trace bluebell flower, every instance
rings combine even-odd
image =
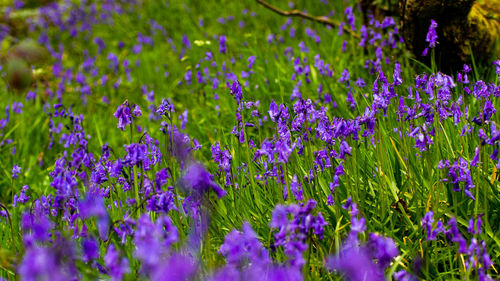
[[[211,190],[213,190],[219,198],[225,196],[226,192],[214,182],[213,177],[200,163],[196,162],[189,164],[179,182],[180,186],[189,193],[195,194],[198,196],[202,196]]]
[[[30,197],[26,195],[26,191],[30,188],[29,187],[28,185],[24,185],[19,195],[15,194],[13,198],[13,205],[15,208],[18,203],[23,204],[24,204],[29,201]]]
[[[99,258],[99,244],[97,240],[91,237],[83,240],[82,241],[82,259],[84,262],[88,262]]]
[[[385,281],[383,269],[382,270],[373,263],[372,258],[366,248],[347,247],[341,251],[339,257],[331,258],[327,261],[327,268],[331,270],[337,270],[344,274],[350,281]]]
[[[230,88],[230,94],[235,98],[238,105],[239,105],[243,97],[243,95],[240,83],[236,80],[234,80]]]
[[[130,271],[128,259],[124,257],[120,257],[120,254],[112,243],[108,248],[106,255],[104,257],[104,261],[107,268],[108,273],[111,278],[111,280],[115,281],[122,280],[124,275]]]
[[[13,179],[17,179],[18,178],[20,173],[21,173],[21,167],[15,164],[14,163],[12,170],[12,177]]]
[[[114,118],[118,118],[118,125],[117,127],[123,131],[125,130],[125,126],[132,123],[132,116],[131,114],[128,100],[125,100],[125,102],[119,106],[114,114]]]
[[[227,50],[227,45],[226,47],[227,40],[225,36],[224,35],[220,35],[222,36],[219,36],[219,52],[223,54],[226,54]]]
[[[437,41],[438,37],[436,32],[437,24],[433,19],[431,19],[431,23],[428,30],[425,41],[429,43],[428,45],[429,46],[425,48],[422,54],[422,56],[426,56],[429,48],[435,48]]]

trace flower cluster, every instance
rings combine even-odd
[[[327,277],[324,267],[350,280],[384,280],[390,275],[397,280],[449,278],[461,273],[467,279],[491,280],[498,257],[494,244],[496,213],[486,214],[494,203],[500,163],[500,131],[496,114],[500,89],[493,72],[500,76],[500,61],[494,61],[491,78],[466,65],[455,75],[434,70],[412,77],[411,61],[402,54],[403,38],[395,18],[363,14],[346,0],[343,11],[330,11],[328,17],[340,19],[337,38],[325,29],[288,17],[279,28],[266,25],[267,34],[259,33],[264,15],[245,8],[234,14],[219,15],[218,5],[202,4],[215,10],[201,17],[190,3],[168,1],[107,0],[103,1],[55,1],[39,7],[34,17],[21,9],[41,4],[34,1],[16,1],[5,10],[6,21],[20,21],[19,30],[0,23],[0,38],[7,47],[20,30],[36,41],[50,59],[31,68],[33,79],[25,97],[7,87],[0,124],[0,152],[4,158],[5,189],[0,191],[0,245],[0,277],[15,272],[21,280],[134,279],[163,280],[313,280]],[[410,266],[413,254],[427,258],[425,249],[433,247],[447,255],[435,267],[432,260],[422,260],[428,267]],[[438,45],[438,24],[431,20],[423,56]],[[435,215],[448,213],[455,208],[457,217],[444,222]],[[242,7],[238,2],[224,7],[228,12]],[[423,215],[424,201],[436,211]],[[403,208],[391,209],[392,195]],[[156,11],[168,12],[172,17],[160,17]],[[196,16],[198,26],[188,26]],[[338,53],[324,55],[326,48]],[[452,198],[453,207],[442,200]],[[424,231],[413,225],[419,220]],[[6,77],[10,68],[0,69]],[[330,6],[323,0],[320,9]]]
[[[277,205],[273,212],[270,227],[273,228],[278,229],[274,236],[275,240],[275,246],[283,246],[285,253],[289,259],[289,263],[293,266],[300,268],[305,264],[305,261],[302,254],[307,248],[306,240],[311,238],[313,234],[321,238],[323,238],[324,227],[328,224],[320,213],[316,216],[311,213],[316,206],[316,202],[311,199],[303,206],[295,205],[290,205],[286,206],[282,205]],[[288,219],[290,215],[292,219]]]
[[[435,240],[437,235],[442,234],[445,236],[448,241],[452,242],[458,246],[458,252],[465,255],[464,265],[467,271],[476,270],[479,278],[479,280],[492,280],[487,271],[493,264],[487,251],[485,241],[478,240],[478,235],[482,233],[482,215],[477,216],[476,219],[472,218],[469,221],[468,232],[472,237],[469,242],[460,231],[458,227],[456,218],[451,218],[445,226],[440,219],[435,225],[434,222],[433,212],[429,211],[422,220],[422,227],[427,231],[427,240]]]
[[[343,208],[348,209],[351,217],[351,228],[348,238],[340,250],[337,256],[328,258],[327,267],[331,270],[336,270],[342,273],[350,280],[385,280],[384,273],[392,261],[399,253],[397,246],[393,240],[376,233],[370,233],[367,241],[362,245],[357,236],[366,232],[365,220],[362,216],[358,218],[359,212],[356,203],[352,202],[352,198],[348,198],[346,203]]]
[[[438,169],[445,169],[448,177],[442,180],[444,182],[448,182],[453,185],[453,190],[457,192],[461,190],[460,185],[462,182],[463,184],[464,193],[473,200],[476,200],[470,190],[475,187],[474,182],[473,184],[470,168],[470,166],[474,166],[472,161],[471,163],[460,157],[456,160],[451,165],[449,159],[441,160],[438,165]]]

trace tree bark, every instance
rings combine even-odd
[[[422,56],[423,51],[429,44],[425,41],[431,18],[437,22],[438,45],[435,49],[437,63],[443,71],[454,72],[462,68],[464,64],[472,64],[472,55],[476,63],[490,64],[499,53],[500,27],[500,0],[487,0],[483,1],[467,0],[400,0],[400,18],[403,36],[408,49],[420,60],[428,64],[430,63],[430,55]]]

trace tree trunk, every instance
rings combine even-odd
[[[400,18],[403,36],[408,49],[420,60],[428,64],[430,60],[430,54],[423,58],[422,53],[428,44],[425,40],[431,18],[437,22],[438,45],[435,50],[436,54],[435,58],[442,70],[454,72],[462,68],[464,64],[472,64],[472,55],[477,63],[490,64],[499,53],[500,29],[500,0],[487,0],[483,1],[467,0],[400,0]]]

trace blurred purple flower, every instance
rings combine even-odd
[[[227,40],[225,36],[224,35],[220,35],[222,36],[219,36],[219,52],[223,54],[226,54],[227,50],[227,45],[226,47]]]
[[[84,262],[88,262],[99,258],[99,244],[97,240],[91,237],[87,238],[82,241],[82,259]]]
[[[126,257],[121,258],[119,253],[116,250],[114,244],[111,244],[108,248],[107,252],[104,258],[104,261],[108,271],[108,273],[113,281],[123,280],[123,274],[130,272],[129,263]]]
[[[245,266],[245,264],[267,264],[271,261],[267,251],[260,242],[256,234],[251,227],[249,223],[245,222],[242,227],[242,232],[234,230],[227,234],[224,242],[219,249],[219,253],[225,257],[229,265],[237,267]]]
[[[19,165],[14,164],[12,170],[12,177],[13,179],[17,179],[19,175],[21,172],[21,167],[17,166]]]
[[[340,252],[338,257],[330,258],[327,262],[327,268],[331,270],[337,270],[344,274],[347,279],[353,281],[385,281],[384,272],[377,265],[373,263],[372,258],[366,248],[348,247],[344,247]]]
[[[189,164],[184,173],[180,179],[179,183],[182,188],[187,192],[196,194],[198,196],[202,196],[211,190],[213,190],[219,198],[223,197],[227,193],[213,181],[213,177],[210,173],[206,171],[202,164],[195,162],[190,164]]]

